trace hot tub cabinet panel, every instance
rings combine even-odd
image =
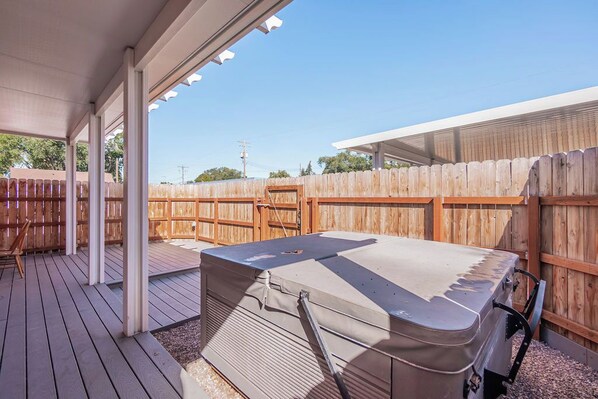
[[[302,292],[308,297],[310,312],[319,325],[320,332],[352,398],[464,398],[484,397],[484,378],[478,379],[486,369],[506,375],[510,367],[511,341],[507,336],[507,312],[494,306],[493,302],[511,306],[512,280],[518,257],[509,253],[413,239],[342,232],[325,233],[205,250],[201,253],[202,314],[201,335],[203,356],[249,398],[327,398],[341,396],[299,298]]]

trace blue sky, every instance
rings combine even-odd
[[[237,56],[223,65],[209,64],[200,71],[204,79],[190,87],[178,86],[179,95],[150,114],[150,182],[180,181],[179,165],[188,166],[187,177],[192,180],[205,169],[222,166],[241,169],[239,140],[250,141],[248,176],[265,178],[271,170],[285,169],[294,175],[311,160],[317,172],[317,157],[336,154],[331,142],[487,108],[598,85],[598,23],[598,1],[364,1],[296,0],[277,14],[285,23],[267,36],[256,30],[230,48]]]

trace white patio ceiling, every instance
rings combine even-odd
[[[535,120],[547,120],[558,118],[564,120],[581,112],[586,111],[598,112],[598,86],[583,89],[512,104],[395,129],[336,142],[332,144],[338,150],[344,149],[369,154],[374,153],[378,150],[383,152],[386,158],[421,164],[460,162],[460,159],[445,159],[435,153],[434,139],[462,129],[479,129],[479,140],[475,142],[476,152],[484,147],[496,146],[496,130],[484,129],[490,126],[507,126],[516,122],[529,123]],[[461,147],[459,140],[451,139],[455,147]],[[471,159],[479,161],[483,160],[483,154],[479,154],[480,159]],[[456,148],[454,157],[461,150]],[[576,148],[558,150],[565,151]],[[539,154],[528,155],[535,156]]]
[[[147,66],[151,103],[175,86],[287,4],[290,0],[115,0],[91,1],[61,0],[5,0],[0,3],[0,132],[5,132],[60,139],[81,135],[77,138],[86,141],[86,122],[91,102],[104,111],[107,131],[119,124],[122,117],[122,67],[124,48],[136,47],[136,63]]]

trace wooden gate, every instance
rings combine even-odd
[[[285,186],[266,186],[264,198],[260,205],[261,213],[261,240],[294,236],[306,234],[307,230],[307,204],[304,195],[302,185],[289,185]]]

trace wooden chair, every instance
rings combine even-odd
[[[23,248],[24,242],[26,235],[32,221],[26,220],[19,233],[11,245],[8,249],[0,249],[0,258],[4,259],[8,259],[12,258],[15,262],[10,262],[2,265],[1,267],[4,268],[8,266],[16,267],[22,279],[24,276],[24,271],[23,262],[21,256],[23,253]]]

